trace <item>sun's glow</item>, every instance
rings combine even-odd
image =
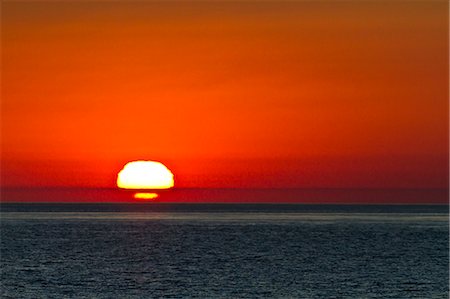
[[[157,193],[151,193],[139,192],[134,194],[134,198],[137,199],[150,200],[155,199],[159,196],[158,195]]]
[[[125,189],[167,189],[174,186],[174,182],[173,175],[169,169],[160,162],[150,161],[134,161],[126,164],[122,170],[118,173],[117,182],[117,187]]]

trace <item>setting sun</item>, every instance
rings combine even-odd
[[[173,174],[169,169],[160,162],[150,161],[134,161],[126,164],[122,170],[118,173],[117,182],[117,187],[125,189],[167,189],[174,186]]]

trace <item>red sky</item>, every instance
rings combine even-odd
[[[141,159],[161,161],[173,170],[177,187],[304,187],[447,188],[448,184],[448,7],[447,1],[329,2],[143,2],[26,2],[4,1],[2,5],[2,52],[1,163],[2,186],[40,187],[47,186],[114,187],[117,173],[127,161]]]

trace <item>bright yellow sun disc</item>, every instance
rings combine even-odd
[[[134,161],[126,164],[123,169],[119,173],[117,179],[117,185],[119,188],[130,189],[167,189],[173,187],[174,185],[173,175],[169,169],[160,162],[150,161]]]

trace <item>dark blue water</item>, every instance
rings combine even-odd
[[[152,297],[249,298],[448,298],[449,258],[448,249],[448,206],[331,206],[285,205],[114,205],[2,204],[1,212],[1,298],[148,298]]]

